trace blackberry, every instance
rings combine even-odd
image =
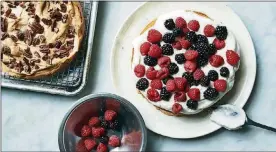
[[[100,137],[99,141],[104,144],[107,144],[109,140],[110,139],[106,136],[101,136],[103,137]]]
[[[179,53],[181,54],[176,54],[175,57],[175,59],[178,64],[182,64],[186,61],[185,57],[183,53]]]
[[[170,97],[171,99],[172,94],[166,90],[166,87],[163,87],[160,92],[160,97],[162,100],[169,101]]]
[[[197,50],[196,44],[194,42],[189,49],[190,50]]]
[[[215,70],[211,70],[208,72],[208,76],[209,80],[214,81],[218,79],[218,74]]]
[[[100,105],[100,113],[99,111],[101,117],[102,116],[103,116],[106,110],[105,106],[105,102],[101,102]]]
[[[174,54],[174,52],[173,47],[169,44],[164,44],[161,48],[163,56],[164,55],[169,55],[169,56]]]
[[[197,36],[197,43],[201,43],[208,44],[208,40],[206,36],[200,34],[198,35]]]
[[[167,81],[171,79],[175,79],[170,75],[166,77],[167,78],[162,79],[163,84],[166,85]]]
[[[216,54],[217,50],[218,49],[216,49],[214,44],[209,44],[208,49],[208,55],[210,56]]]
[[[215,34],[218,39],[221,40],[225,40],[227,38],[228,34],[228,32],[226,26],[217,26],[215,30]]]
[[[162,40],[166,43],[173,43],[175,40],[175,35],[174,37],[173,33],[167,33],[163,35]]]
[[[174,74],[178,73],[179,69],[179,68],[176,63],[170,63],[168,66],[169,71],[170,75],[174,75]]]
[[[204,77],[200,79],[200,85],[205,87],[209,86],[210,82],[209,78],[207,77],[209,76],[204,76]]]
[[[104,116],[99,116],[99,118],[100,122],[101,122],[105,121]]]
[[[229,73],[229,69],[226,67],[222,67],[220,70],[220,75],[224,77],[228,77],[230,72]]]
[[[205,90],[203,94],[204,94],[204,98],[209,100],[213,100],[216,99],[219,94],[217,90],[214,88],[208,87],[207,90]]]
[[[208,44],[202,43],[197,43],[196,46],[197,51],[199,52],[199,51],[203,52],[207,54],[209,51],[208,52],[209,49]]]
[[[136,88],[140,90],[144,90],[148,88],[149,84],[148,80],[145,78],[141,78],[141,80],[140,78],[136,84]]]
[[[111,129],[115,129],[115,130],[119,129],[120,125],[118,120],[114,120],[113,122],[110,122],[109,126]]]
[[[176,37],[183,35],[183,31],[179,28],[174,28],[173,31],[173,35]]]
[[[149,66],[153,66],[157,65],[157,59],[150,56],[145,56],[144,59],[144,64]]]
[[[189,99],[186,104],[189,109],[196,110],[198,106],[198,102],[194,100]]]
[[[186,78],[186,79],[189,84],[193,84],[191,83],[195,80],[194,79],[192,74],[188,72],[184,72],[182,76],[182,77]]]
[[[109,123],[107,121],[103,120],[102,122],[101,120],[100,126],[106,129],[108,129],[109,125]]]
[[[199,67],[203,67],[203,66],[207,65],[208,61],[208,58],[207,57],[203,57],[199,56],[197,59],[197,64]]]
[[[190,42],[192,43],[196,42],[197,38],[196,33],[193,31],[189,31],[186,35],[186,39]]]
[[[173,20],[174,19],[168,19],[164,22],[164,26],[169,30],[173,30],[175,28],[175,24]]]
[[[208,58],[208,52],[204,50],[200,49],[197,50],[198,54],[199,57],[203,57]]]
[[[198,86],[200,82],[199,80],[193,80],[190,84],[190,86]]]

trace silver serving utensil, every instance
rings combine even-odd
[[[234,130],[247,126],[253,126],[265,129],[271,131],[276,132],[276,128],[275,128],[265,125],[259,123],[254,121],[248,117],[242,108],[229,104],[225,104],[227,105],[222,105],[215,108],[212,113],[210,119],[217,124],[229,130]]]

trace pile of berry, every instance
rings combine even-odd
[[[112,136],[108,137],[107,134],[108,129],[117,130],[120,128],[118,119],[117,118],[117,114],[115,111],[111,110],[106,110],[103,116],[97,117],[91,117],[88,122],[87,125],[82,126],[81,131],[81,140],[79,140],[76,146],[76,151],[79,152],[88,152],[94,149],[98,152],[107,152],[108,150],[108,145],[112,147],[119,147],[121,143],[120,139],[119,137],[115,135],[110,135]]]
[[[204,35],[195,33],[199,30],[201,24],[196,20],[190,20],[187,25],[186,20],[181,17],[177,17],[175,21],[172,19],[168,19],[164,22],[164,26],[171,31],[162,35],[157,29],[150,29],[147,34],[147,41],[140,45],[140,52],[142,56],[144,56],[143,64],[137,64],[134,70],[136,76],[140,78],[136,84],[136,88],[142,91],[147,89],[147,97],[150,101],[157,102],[161,100],[169,101],[173,94],[175,103],[172,108],[173,113],[177,114],[182,110],[182,106],[178,102],[186,102],[186,92],[189,98],[186,104],[189,109],[197,109],[200,98],[200,90],[196,88],[189,88],[192,86],[196,86],[201,85],[208,88],[204,93],[204,98],[210,100],[215,100],[220,92],[224,92],[227,87],[227,82],[223,79],[219,79],[218,74],[215,70],[211,70],[206,74],[200,69],[209,63],[214,67],[220,68],[220,75],[223,77],[229,77],[229,70],[227,67],[223,67],[225,61],[221,56],[216,54],[217,51],[225,47],[225,40],[228,36],[228,32],[226,26],[217,26],[216,28],[209,24],[204,27]],[[239,60],[239,56],[234,50],[227,50],[226,55],[228,64],[234,66],[238,64]],[[169,56],[172,56],[177,50],[181,50],[186,49],[185,53],[178,53],[174,56],[177,63],[172,62]],[[179,68],[184,68],[186,72],[183,73],[182,77],[174,77],[172,76],[179,72]],[[213,42],[209,44],[208,37],[215,37]],[[211,80],[214,84],[214,89],[209,85]],[[154,66],[159,66],[161,70],[156,70]],[[145,64],[148,68],[146,70]],[[163,45],[161,47],[161,41]]]

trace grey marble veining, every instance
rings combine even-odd
[[[141,2],[100,2],[95,35],[91,67],[88,84],[83,92],[77,96],[73,97],[67,97],[2,88],[2,151],[58,151],[57,135],[59,124],[65,113],[72,103],[81,97],[91,93],[104,92],[114,92],[110,77],[109,60],[113,40],[118,30],[125,19]],[[276,71],[275,73],[276,62],[276,3],[265,3],[257,2],[245,3],[235,2],[228,4],[240,17],[247,27],[253,39],[256,51],[257,59],[257,77],[253,91],[246,107],[247,114],[257,121],[276,127],[275,110],[276,112]],[[276,150],[275,140],[276,134],[271,132],[251,127],[236,131],[227,131],[222,129],[210,135],[201,138],[186,140],[179,140],[163,137],[149,131],[149,139],[148,150],[166,151],[171,150],[241,150],[245,151],[256,150]]]

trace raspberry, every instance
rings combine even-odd
[[[98,144],[92,139],[88,138],[84,140],[84,143],[87,150],[90,151],[95,148],[95,146]]]
[[[168,92],[172,92],[176,90],[176,86],[175,81],[171,79],[172,80],[168,80],[166,84],[166,89]]]
[[[198,56],[198,52],[194,50],[187,50],[184,54],[184,55],[186,59],[187,60],[191,61],[197,58]]]
[[[215,28],[211,25],[209,24],[205,26],[204,29],[204,35],[208,37],[210,37],[214,36],[215,32]]]
[[[181,50],[182,48],[182,46],[180,42],[174,42],[172,45],[172,47],[178,50]]]
[[[92,133],[93,137],[98,138],[104,135],[105,133],[105,129],[101,127],[95,128],[97,127],[92,127]]]
[[[159,70],[158,71],[156,75],[156,78],[161,79],[162,79],[166,78],[169,74],[169,69],[166,67],[164,67]]]
[[[107,152],[108,150],[107,146],[102,143],[100,143],[97,147],[97,152]]]
[[[161,48],[157,45],[155,44],[153,44],[150,48],[149,53],[148,51],[148,55],[154,58],[159,58],[161,56],[162,52]]]
[[[98,117],[94,117],[90,118],[88,125],[91,127],[96,127],[100,125],[100,121]]]
[[[199,22],[196,20],[191,20],[188,24],[188,28],[194,31],[198,31],[200,27]]]
[[[145,74],[145,66],[140,64],[139,64],[135,66],[134,71],[135,75],[140,78],[141,76],[142,78]]]
[[[117,116],[117,113],[115,111],[111,110],[107,110],[104,115],[105,120],[110,121],[114,120]]]
[[[82,137],[86,137],[90,135],[91,133],[91,129],[88,125],[84,125],[81,130],[81,135]]]
[[[231,65],[234,66],[239,62],[240,58],[239,56],[235,51],[231,50],[227,50],[226,55],[227,62]]]
[[[210,64],[215,67],[218,67],[224,64],[224,59],[219,55],[212,55],[209,60]]]
[[[150,84],[151,88],[161,90],[162,88],[162,83],[160,79],[154,79],[156,80],[152,80]]]
[[[187,24],[185,20],[181,17],[177,17],[175,21],[175,23],[176,27],[181,28],[186,28],[187,26]]]
[[[186,35],[190,30],[186,27],[182,29],[184,35]]]
[[[172,107],[172,111],[175,115],[176,114],[180,113],[183,108],[182,107],[179,103],[174,103]]]
[[[195,71],[197,67],[196,62],[190,61],[186,61],[184,64],[184,68],[186,71],[191,73]]]
[[[167,81],[170,79],[175,79],[170,75],[169,74],[166,78],[162,79],[163,84],[166,85]]]
[[[109,141],[108,144],[113,147],[119,147],[120,145],[120,141],[119,137],[115,136],[117,135],[113,135],[109,137]]]
[[[175,28],[175,24],[173,20],[174,19],[168,19],[164,22],[164,26],[169,30],[173,30]]]
[[[188,40],[183,39],[179,40],[179,41],[181,45],[184,49],[188,49],[191,45],[191,44]]]
[[[86,147],[84,141],[84,139],[81,139],[81,141],[80,139],[76,145],[75,151],[78,152],[89,152]]]
[[[157,74],[157,70],[154,69],[154,67],[149,67],[146,72],[146,77],[151,80],[155,79]]]
[[[215,81],[214,84],[215,89],[219,92],[225,92],[225,91],[227,87],[227,82],[226,81],[222,79],[219,79]]]
[[[147,40],[152,43],[156,43],[160,42],[162,38],[162,34],[158,31],[154,29],[152,29],[148,31],[148,33]]]
[[[193,74],[193,76],[195,80],[199,80],[206,75],[204,73],[201,69],[197,69]]]
[[[142,56],[143,56],[147,55],[151,46],[152,45],[148,42],[144,42],[140,47],[140,52]]]
[[[191,88],[188,93],[189,98],[193,100],[197,100],[196,101],[200,100],[200,90],[196,88]]]
[[[220,40],[216,38],[215,38],[213,42],[213,44],[214,44],[216,49],[219,50],[225,47],[225,41],[224,40]]]
[[[190,87],[190,86],[191,85],[187,84],[184,91],[187,93],[189,91]]]
[[[187,80],[184,78],[181,77],[177,77],[173,80],[175,81],[176,88],[181,91],[184,91],[185,87],[187,83]]]
[[[171,59],[169,57],[165,56],[162,57],[158,59],[158,64],[161,68],[165,67],[169,67],[167,66],[171,63]]]
[[[186,96],[185,92],[175,92],[174,97],[174,101],[179,102],[185,102],[186,100]]]
[[[157,90],[156,90],[152,88],[151,88],[147,90],[147,98],[151,101],[156,102],[161,100],[160,97],[160,96]]]

